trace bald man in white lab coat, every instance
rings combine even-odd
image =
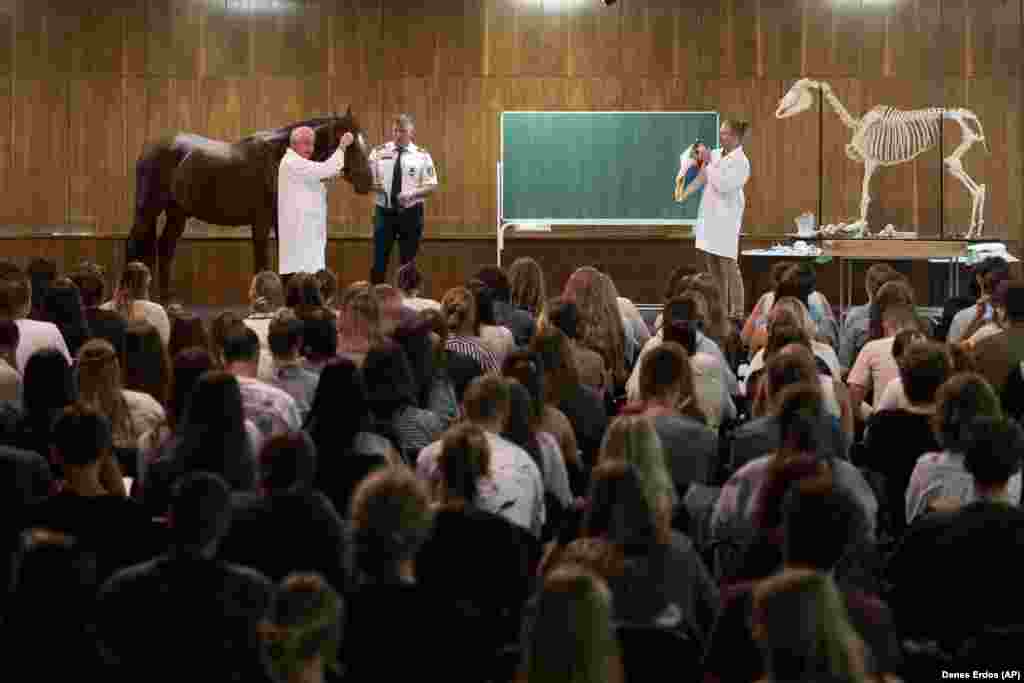
[[[279,272],[285,278],[300,272],[314,273],[326,267],[326,236],[327,206],[325,181],[341,174],[344,164],[345,152],[354,139],[351,133],[345,133],[334,153],[322,163],[311,159],[315,144],[315,132],[310,127],[296,127],[291,134],[289,147],[279,164],[278,183],[278,230]]]

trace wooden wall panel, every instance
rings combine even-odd
[[[205,20],[201,37],[200,67],[199,76],[220,78],[241,77],[252,74],[252,27],[253,23],[252,4],[260,0],[207,0],[207,10],[203,16]]]
[[[49,0],[45,2],[34,0],[19,0],[15,5],[13,59],[18,77],[27,79],[48,77],[67,74],[70,68],[70,49],[76,27],[75,17],[79,5],[73,0]]]
[[[41,80],[13,79],[13,107],[11,173],[7,199],[10,203],[12,216],[17,223],[32,225],[54,225],[66,223],[68,211],[68,185],[66,169],[68,146],[68,81],[61,78]]]
[[[76,74],[116,76],[123,72],[126,43],[125,38],[126,22],[131,3],[126,0],[116,0],[108,5],[94,5],[83,3],[76,5],[73,15],[67,17],[71,30],[68,36],[69,71]]]
[[[69,82],[69,154],[67,160],[69,179],[68,223],[89,226],[97,233],[103,234],[119,223],[124,223],[129,215],[130,193],[126,163],[125,79],[119,76],[100,78],[74,79]]]
[[[438,0],[430,4],[432,13],[437,19],[438,31],[436,35],[437,63],[437,73],[463,77],[483,75],[485,67],[485,47],[486,39],[484,15],[484,8],[480,0]]]
[[[5,197],[11,197],[13,177],[12,169],[12,156],[14,140],[12,136],[13,110],[14,99],[12,89],[12,81],[8,78],[0,78],[0,192],[3,192]],[[10,201],[0,202],[0,222],[12,223],[14,214]]]
[[[201,48],[205,18],[205,3],[199,0],[146,0],[146,14],[145,73],[154,76],[168,76],[180,78],[196,78],[200,75]]]
[[[598,2],[575,3],[568,13],[567,75],[576,79],[597,76],[611,77],[631,70],[632,63],[623,57],[623,51],[620,47],[623,28],[623,17],[621,13]],[[673,10],[679,5],[668,0],[653,0],[645,4],[655,9],[666,23],[671,21],[673,29],[678,22]],[[673,35],[672,44],[675,48],[674,52],[679,52],[680,45],[689,44],[680,41]],[[677,72],[679,57],[673,54],[672,62],[673,66],[672,73]]]
[[[1019,0],[943,0],[941,36],[943,73],[948,76],[978,77],[991,76],[1019,76],[1024,74],[1021,64],[1022,57],[1021,6]]]
[[[803,49],[801,73],[814,77],[829,77],[852,76],[860,74],[863,56],[865,17],[861,2],[847,2],[837,3],[832,0],[804,0]]]
[[[621,65],[609,64],[607,70],[637,77],[663,78],[679,73],[678,51],[676,47],[680,42],[679,30],[685,13],[679,3],[668,0],[654,0],[639,6],[629,7],[621,13],[609,12],[599,3],[591,3],[590,14],[604,14],[609,23],[612,17],[621,17],[621,31],[617,40],[594,44],[591,48],[605,51],[613,55],[616,51],[616,45],[620,45]],[[583,39],[577,38],[576,42],[590,42],[594,38],[588,37]]]
[[[250,28],[253,66],[253,73],[260,76],[288,76],[301,78],[318,74],[327,74],[329,64],[327,47],[329,15],[326,3],[321,0],[250,0],[251,24]]]
[[[11,74],[13,70],[13,61],[15,37],[15,17],[13,13],[8,11],[0,11],[0,74],[5,76]]]

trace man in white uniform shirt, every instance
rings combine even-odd
[[[750,124],[737,120],[726,120],[720,127],[720,149],[708,150],[705,146],[698,155],[703,167],[694,183],[704,186],[695,230],[696,248],[703,253],[707,269],[717,282],[729,316],[743,319],[744,314],[744,288],[738,260],[739,236],[745,204],[743,188],[750,176],[750,163],[743,150],[742,143]],[[684,177],[695,161],[688,150],[682,154],[678,179]]]
[[[296,127],[291,133],[290,145],[279,165],[278,182],[278,230],[279,272],[286,278],[300,272],[314,273],[326,267],[326,237],[327,206],[325,181],[340,174],[343,168],[346,149],[351,145],[354,139],[351,133],[346,132],[335,152],[322,163],[311,159],[315,144],[315,132],[310,127]]]
[[[374,261],[370,276],[372,284],[384,283],[393,244],[397,239],[399,245],[400,266],[415,260],[424,226],[424,198],[435,191],[438,185],[436,169],[430,153],[412,143],[415,130],[412,116],[401,114],[395,118],[392,131],[394,140],[374,149],[370,155],[369,160],[374,179],[374,187],[377,193],[374,226]]]

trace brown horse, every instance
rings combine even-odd
[[[211,224],[229,226],[250,225],[252,230],[255,272],[269,267],[269,236],[277,225],[277,181],[279,164],[289,145],[291,131],[300,125],[312,128],[316,134],[313,160],[323,161],[335,151],[342,136],[351,131],[356,141],[348,148],[342,175],[360,195],[371,191],[372,177],[368,162],[368,147],[362,132],[349,107],[344,116],[313,119],[273,130],[257,132],[235,143],[213,140],[189,133],[179,133],[147,145],[136,164],[136,194],[134,223],[127,245],[127,261],[143,261],[158,278],[160,296],[168,296],[172,262],[177,242],[184,231],[188,217],[194,217]],[[161,213],[167,213],[164,229],[157,240],[157,222]]]

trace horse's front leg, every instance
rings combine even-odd
[[[155,272],[157,261],[157,229],[158,217],[161,210],[154,211],[138,212],[135,223],[132,227],[126,244],[125,263],[139,261],[145,264],[151,272]]]
[[[252,224],[253,254],[254,274],[270,269],[269,237],[271,229],[271,223],[268,221],[259,221]]]
[[[165,304],[171,295],[170,285],[173,261],[177,244],[186,227],[188,216],[185,211],[177,207],[169,207],[167,211],[167,220],[158,242],[159,270],[158,280],[160,296]]]

